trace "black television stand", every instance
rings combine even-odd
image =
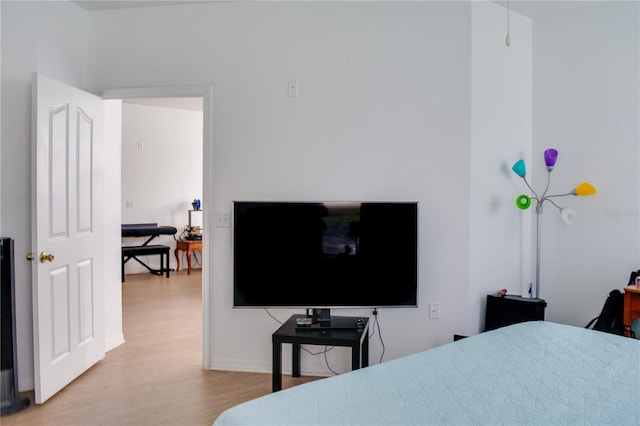
[[[300,357],[301,345],[343,346],[351,348],[352,370],[368,366],[368,339],[368,317],[333,317],[329,326],[314,325],[314,328],[306,327],[297,327],[297,318],[306,318],[306,315],[294,314],[272,335],[273,364],[272,377],[272,392],[280,391],[282,384],[282,355],[282,344],[287,343],[292,344],[292,377],[300,377]],[[362,328],[357,327],[358,320],[361,320]],[[350,328],[336,328],[342,325]]]

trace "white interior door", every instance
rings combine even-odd
[[[34,75],[33,90],[34,145],[33,150],[32,207],[33,293],[35,379],[35,401],[41,404],[105,356],[104,298],[103,279],[103,188],[101,159],[103,108],[101,99],[91,94],[39,75]]]

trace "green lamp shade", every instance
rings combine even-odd
[[[592,195],[596,194],[596,189],[594,186],[587,182],[583,182],[574,189],[574,191],[575,195],[580,196]]]
[[[519,196],[518,196],[516,200],[516,204],[518,208],[524,210],[529,208],[531,204],[531,200],[529,196],[523,194]]]
[[[526,167],[524,161],[525,160],[520,159],[512,166],[512,170],[519,176],[524,178],[526,174]]]

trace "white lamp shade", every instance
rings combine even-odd
[[[574,222],[576,218],[576,212],[572,209],[566,208],[562,208],[560,211],[561,216],[565,223],[571,225],[569,224],[575,223]]]

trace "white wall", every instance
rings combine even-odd
[[[233,199],[416,200],[420,203],[420,309],[384,310],[381,314],[388,359],[452,340],[453,333],[466,328],[469,224],[468,202],[470,113],[470,4],[463,3],[223,3],[91,13],[91,45],[101,53],[90,60],[89,75],[91,87],[134,87],[156,85],[214,85],[213,193],[204,195],[213,210],[230,211]],[[231,236],[229,228],[215,228],[212,232],[211,363],[212,367],[270,371],[270,335],[278,326],[261,310],[231,310]],[[441,301],[442,319],[428,321],[427,301]],[[349,364],[346,351],[331,351],[332,366],[347,368]],[[303,359],[303,370],[325,372],[321,359]],[[300,97],[287,98],[287,80],[299,80]],[[371,359],[376,359],[382,348],[374,340]],[[285,320],[291,311],[275,311],[275,315]]]
[[[175,226],[178,230],[177,239],[188,223],[188,210],[192,208],[190,203],[196,198],[202,199],[202,191],[203,115],[201,111],[136,104],[125,102],[123,106],[122,131],[122,190],[120,203],[122,215],[122,223],[156,223],[163,225]],[[175,247],[174,237],[169,236],[159,236],[153,243],[171,246],[170,264],[173,269],[176,265],[176,260],[173,254]],[[126,265],[125,273],[149,272],[144,267],[130,260]],[[159,256],[149,256],[145,261],[150,267],[159,268]],[[126,238],[121,240],[123,245],[141,244],[145,239]],[[181,259],[181,267],[186,265],[186,257]],[[196,261],[192,258],[192,266],[197,267]],[[127,201],[132,203],[133,207],[127,207]]]
[[[15,239],[16,261],[15,265],[16,283],[16,324],[19,383],[19,390],[33,389],[33,356],[31,288],[31,265],[26,261],[21,261],[26,253],[31,250],[31,85],[33,72],[38,72],[76,87],[85,87],[87,51],[87,13],[75,5],[67,2],[2,2],[2,62],[2,104],[1,143],[2,155],[1,174],[2,220],[0,228],[3,237],[9,237]]]
[[[564,224],[553,206],[546,206],[542,219],[541,294],[548,302],[547,319],[563,323],[584,325],[599,313],[609,291],[626,285],[630,272],[640,268],[640,198],[638,161],[640,146],[639,118],[640,2],[587,2],[577,15],[552,14],[558,6],[550,2],[547,16],[534,22],[534,123],[533,166],[537,169],[535,185],[542,188],[546,174],[542,157],[545,148],[556,147],[560,156],[552,175],[552,188],[556,194],[568,191],[583,181],[590,181],[599,191],[594,197],[575,197],[557,200],[559,204],[577,210],[577,219],[571,227]]]
[[[491,167],[474,163],[487,160],[475,151],[479,139],[472,111],[476,111],[478,62],[472,60],[472,6],[463,2],[312,2],[218,3],[99,12],[88,14],[68,2],[2,2],[2,107],[1,234],[15,238],[17,253],[27,253],[30,245],[30,73],[36,70],[78,87],[214,86],[213,159],[205,164],[214,176],[213,191],[203,196],[215,210],[229,210],[233,199],[263,198],[282,199],[413,199],[420,202],[420,309],[382,310],[381,319],[387,348],[386,359],[449,341],[453,332],[469,332],[478,327],[478,306],[470,306],[490,285],[499,288],[512,286],[512,281],[495,283],[470,277],[483,262],[501,263],[504,238],[487,241],[484,250],[497,256],[486,260],[470,253],[486,236],[476,219],[486,206],[475,207],[475,177]],[[579,214],[577,223],[566,230],[553,214],[545,213],[543,292],[555,290],[544,282],[561,282],[561,292],[547,294],[549,319],[581,325],[600,308],[606,290],[622,286],[629,269],[638,269],[640,218],[637,214],[640,179],[638,172],[638,5],[632,2],[612,3],[620,12],[594,10],[587,18],[533,20],[533,160],[540,161],[542,150],[553,143],[562,155],[553,179],[559,186],[589,178],[601,191],[595,198],[569,201]],[[211,249],[211,366],[270,370],[270,334],[277,326],[260,311],[231,311],[230,230],[214,228]],[[20,390],[32,385],[30,266],[16,264]],[[303,373],[324,372],[321,360],[303,358]],[[332,366],[348,370],[347,352],[330,352]],[[440,301],[442,319],[427,320],[427,301]],[[300,81],[300,97],[286,98],[287,80]],[[85,86],[84,63],[87,54],[73,37],[88,38],[90,49]],[[497,143],[493,148],[509,165],[516,160]],[[380,345],[373,339],[372,362],[380,354]],[[572,250],[586,256],[586,262],[578,262]],[[626,154],[610,159],[612,149]],[[291,312],[274,311],[282,319]],[[514,183],[512,196],[522,192]],[[594,9],[610,2],[593,2]]]
[[[499,57],[492,76],[490,66],[497,52],[475,43],[475,36],[490,37],[476,25],[486,19],[500,29],[496,44],[502,48],[504,24],[497,9],[473,20],[469,3],[423,3],[268,3],[199,5],[141,11],[107,12],[91,14],[91,39],[101,56],[90,60],[89,78],[96,87],[198,84],[214,86],[214,146],[212,203],[214,210],[228,210],[233,199],[415,199],[421,203],[420,309],[414,310],[389,310],[382,312],[383,327],[393,331],[386,334],[388,359],[448,341],[454,332],[475,332],[481,325],[483,294],[504,287],[516,293],[529,277],[527,228],[531,217],[507,206],[524,189],[508,169],[519,157],[534,157],[528,145],[532,123],[525,100],[536,71],[536,53],[552,50],[553,38],[533,39],[533,71],[522,65],[530,39],[518,24],[531,25],[513,13],[511,54],[520,58]],[[212,238],[211,365],[217,368],[269,369],[269,335],[276,326],[261,311],[231,310],[231,265],[229,229],[214,229]],[[559,311],[579,311],[570,300],[550,300],[550,319]],[[426,307],[428,300],[442,303],[442,320],[427,320]],[[587,42],[568,65],[579,69],[582,58],[592,57]],[[300,97],[286,98],[286,81],[300,81]],[[501,86],[498,75],[505,76],[513,97],[488,89]],[[511,120],[501,129],[486,124],[485,118],[499,123],[500,112]],[[518,98],[517,106],[502,105],[493,113],[491,101],[506,101]],[[312,360],[303,360],[303,370],[322,371]],[[611,265],[601,274],[619,274],[617,265]],[[633,217],[631,234],[637,235],[638,217]],[[599,240],[580,241],[581,247],[597,245]],[[508,232],[516,232],[515,249],[508,239]],[[637,243],[628,254],[638,259]],[[568,260],[556,255],[558,266]],[[600,295],[590,302],[600,307]],[[136,51],[148,52],[138,61]],[[285,319],[288,310],[275,313]],[[629,40],[637,49],[637,36]],[[240,333],[247,337],[239,341],[234,337]],[[374,344],[373,360],[380,348]],[[493,139],[488,151],[482,146]],[[583,324],[581,317],[569,323]],[[470,22],[478,32],[471,34]],[[631,70],[625,78],[637,76]]]
[[[495,3],[472,2],[472,49],[471,149],[470,214],[470,268],[468,302],[469,318],[466,334],[475,334],[484,329],[486,296],[505,288],[509,294],[526,294],[530,280],[529,264],[531,241],[530,235],[531,215],[518,209],[515,204],[515,197],[527,189],[510,167],[520,158],[530,158],[532,137],[532,24],[530,19],[512,11],[510,15],[511,46],[506,46],[506,10]]]
[[[0,232],[2,229],[1,225],[2,223],[2,212],[3,211],[2,204],[3,199],[0,193]],[[2,78],[3,67],[2,69],[2,61],[3,57],[0,53],[0,82]],[[0,29],[2,25],[2,4],[0,1]],[[2,122],[2,102],[0,102],[0,122]],[[1,171],[0,173],[0,188],[2,188],[2,184],[3,178]],[[0,146],[0,166],[2,163],[2,150]],[[2,46],[2,31],[0,31],[0,46]],[[0,99],[2,99],[2,84],[0,84]],[[0,133],[0,139],[3,137]]]
[[[104,100],[105,145],[103,149],[104,179],[104,208],[105,226],[104,235],[105,311],[106,319],[105,324],[106,350],[110,350],[124,342],[122,311],[122,296],[121,273],[119,266],[121,262],[121,236],[120,217],[121,207],[120,203],[121,195],[121,156],[122,134],[122,101],[118,100]]]

